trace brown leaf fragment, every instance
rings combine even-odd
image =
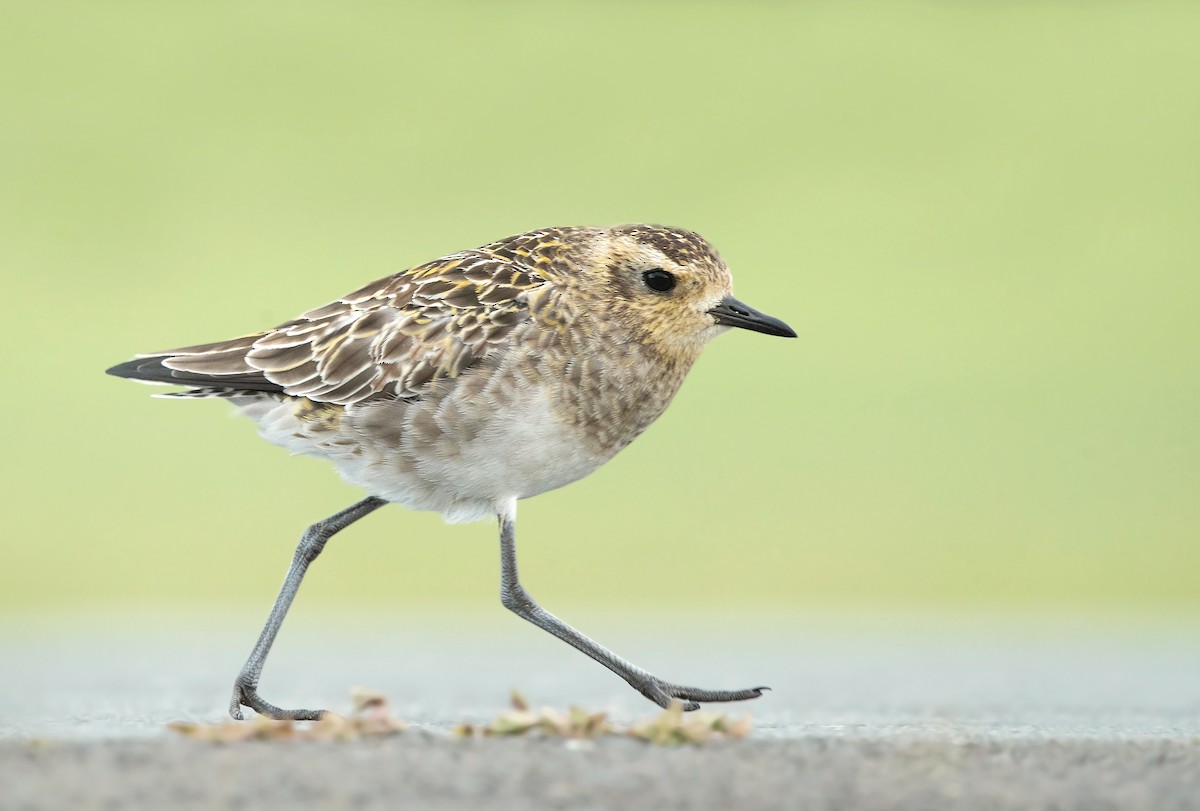
[[[486,736],[509,736],[531,734],[569,739],[593,738],[605,735],[615,734],[604,712],[590,713],[578,707],[571,706],[566,713],[545,706],[535,712],[521,693],[514,690],[509,698],[513,710],[502,714],[489,724],[482,726],[479,731]]]
[[[352,691],[353,713],[348,717],[327,711],[317,721],[304,725],[288,720],[279,721],[260,716],[248,721],[229,721],[213,724],[190,722],[173,722],[166,725],[173,732],[211,743],[233,743],[251,740],[287,740],[344,741],[391,736],[403,731],[407,725],[393,716],[386,700],[381,694],[358,688]]]
[[[320,741],[339,741],[352,740],[360,737],[355,724],[355,719],[350,719],[336,713],[326,711],[321,717],[305,730],[305,739]]]
[[[747,713],[734,720],[723,718],[722,731],[726,737],[733,739],[742,739],[748,737],[752,729],[752,721],[751,716]]]
[[[670,746],[685,744],[697,744],[719,739],[731,740],[745,738],[751,730],[751,720],[747,714],[732,722],[725,714],[703,711],[685,714],[680,702],[672,702],[671,706],[658,717],[632,726],[627,733],[632,737],[656,744]]]
[[[483,728],[483,734],[488,735],[523,735],[538,725],[538,717],[529,711],[523,710],[514,710],[514,711],[502,714],[491,723]]]
[[[353,687],[350,692],[353,713],[357,715],[381,707],[386,709],[387,705],[386,697],[376,691],[361,687]]]

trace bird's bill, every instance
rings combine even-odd
[[[708,311],[715,319],[718,325],[740,328],[776,336],[793,338],[797,337],[797,333],[783,321],[763,313],[741,302],[732,296],[726,296],[720,303]]]

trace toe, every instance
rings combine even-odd
[[[699,688],[676,685],[665,685],[661,687],[670,695],[676,698],[698,702],[727,702],[748,700],[761,697],[763,690],[767,687],[758,687],[741,690],[729,691],[706,690]]]

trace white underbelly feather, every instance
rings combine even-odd
[[[257,421],[264,438],[295,453],[314,455],[330,460],[344,479],[374,495],[413,509],[439,512],[452,523],[493,518],[504,504],[552,490],[588,475],[609,458],[589,450],[571,429],[554,415],[548,394],[537,385],[510,392],[500,403],[485,396],[457,403],[452,389],[441,401],[375,401],[316,417],[305,415],[295,400],[257,400],[241,403],[241,413]]]

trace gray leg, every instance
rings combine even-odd
[[[303,535],[296,549],[293,560],[269,617],[251,654],[237,677],[229,710],[233,718],[240,720],[244,717],[240,707],[246,706],[261,714],[275,719],[308,720],[319,720],[324,710],[284,710],[265,701],[258,695],[257,686],[265,660],[310,563],[320,554],[329,538],[352,523],[387,503],[383,499],[369,497],[348,508],[309,527]]]
[[[682,700],[686,711],[700,708],[698,702],[722,702],[744,700],[760,697],[766,686],[734,691],[715,691],[667,683],[628,662],[571,627],[539,606],[519,582],[515,550],[515,518],[510,514],[499,516],[501,551],[501,601],[504,606],[519,616],[579,650],[617,674],[647,698],[666,709],[674,698]]]

